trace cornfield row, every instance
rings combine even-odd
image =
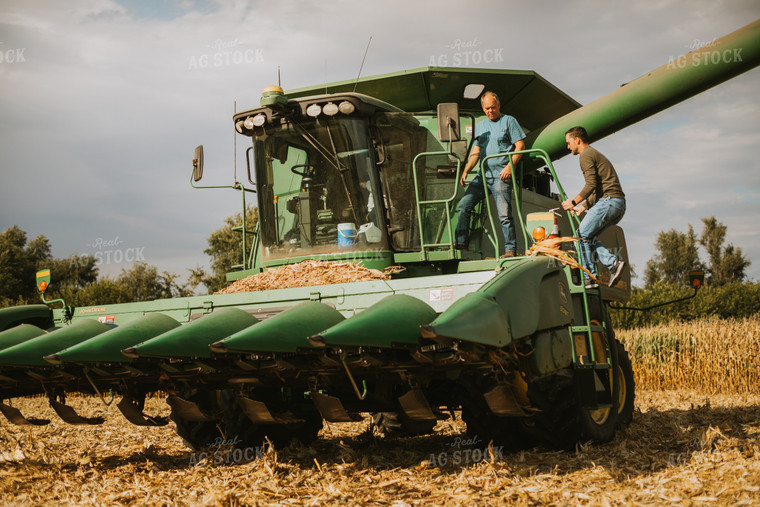
[[[685,322],[675,322],[633,329],[617,331],[616,336],[624,345],[631,358],[637,388],[657,390],[690,389],[708,394],[723,393],[760,393],[760,315],[739,319],[727,319],[711,318]]]

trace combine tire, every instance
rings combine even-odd
[[[616,351],[617,361],[616,375],[615,380],[619,387],[617,402],[618,407],[617,424],[619,426],[630,423],[633,419],[635,396],[635,384],[632,367],[629,355],[622,344],[616,339],[610,316],[608,310],[605,321],[609,336],[609,340],[613,345]]]
[[[256,448],[262,446],[265,436],[265,432],[262,425],[258,425],[252,422],[239,406],[235,397],[235,393],[228,389],[224,389],[220,395],[220,402],[226,427],[226,440],[234,444],[235,448]]]
[[[318,438],[318,433],[323,427],[323,420],[318,411],[311,409],[303,409],[295,413],[295,416],[303,420],[302,422],[277,425],[273,425],[273,430],[266,433],[277,448],[288,446],[294,439],[305,446],[309,445]]]
[[[262,446],[266,438],[277,448],[287,447],[294,439],[305,445],[309,445],[316,439],[323,424],[321,416],[316,410],[308,408],[293,414],[293,418],[302,420],[297,422],[278,424],[255,424],[241,409],[235,398],[235,394],[229,390],[224,390],[220,399],[220,403],[223,407],[228,436],[228,440],[234,442],[236,447],[242,448]]]
[[[378,412],[372,414],[372,424],[376,428],[386,437],[394,436],[405,437],[426,435],[434,432],[434,428],[437,424],[437,420],[416,420],[410,419],[404,412]]]
[[[461,386],[465,389],[461,396],[462,418],[466,425],[466,432],[469,439],[479,444],[486,445],[490,442],[495,446],[503,447],[508,452],[531,448],[538,443],[533,433],[533,429],[528,426],[531,422],[529,418],[501,417],[493,413],[486,402],[483,393],[489,391],[495,385],[493,380],[486,377],[482,377],[460,382]]]
[[[612,407],[592,410],[581,407],[577,391],[572,368],[568,368],[563,374],[558,374],[530,383],[528,392],[532,405],[540,410],[531,419],[537,437],[544,446],[551,449],[572,450],[578,442],[589,440],[598,443],[608,442],[614,438],[619,413],[619,385],[614,375],[612,386]],[[612,346],[612,371],[618,371],[617,348]],[[606,370],[600,370],[602,375]]]
[[[484,410],[474,410],[469,406],[462,409],[462,419],[465,423],[467,428],[467,435],[474,445],[484,447],[491,443],[496,447],[503,447],[505,451],[510,452],[531,448],[535,445],[536,441],[526,429],[521,419],[512,417],[500,417],[492,413],[486,406]]]
[[[531,405],[539,410],[531,418],[532,428],[536,437],[543,446],[550,449],[573,449],[576,443],[581,440],[580,410],[578,406],[577,395],[570,367],[566,371],[529,383],[528,388],[528,395],[531,401]]]
[[[618,402],[618,425],[627,424],[631,422],[633,417],[635,397],[635,385],[630,357],[628,353],[619,341],[614,341],[617,347],[618,361],[617,375],[616,379],[619,385]]]
[[[222,436],[216,420],[202,421],[191,421],[185,419],[172,408],[170,419],[176,424],[176,432],[183,440],[187,446],[196,451],[203,449],[215,443]],[[190,389],[181,393],[180,397],[188,401],[194,402],[205,412],[215,412],[216,407],[215,392],[207,389]]]
[[[612,387],[612,406],[608,408],[603,408],[591,410],[580,408],[581,440],[591,440],[596,443],[609,442],[614,438],[620,409],[620,386],[617,373],[619,369],[618,349],[611,324],[608,316],[606,328],[610,345],[611,365],[611,370],[598,370],[597,375],[610,375],[610,380]]]

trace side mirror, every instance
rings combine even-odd
[[[203,173],[203,163],[204,165],[203,156],[203,147],[204,146],[200,145],[195,148],[193,163],[193,179],[196,183],[201,180]]]
[[[440,141],[444,142],[459,141],[460,137],[459,110],[457,103],[440,103],[437,108],[438,128],[438,136]]]

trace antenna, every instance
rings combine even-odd
[[[237,147],[236,149],[237,134],[235,129],[233,129],[233,154],[234,176],[234,183],[237,184],[237,178],[236,174],[237,166]],[[233,117],[237,113],[236,106],[236,99],[233,103]]]
[[[281,80],[280,67],[278,64],[278,87],[282,88],[281,87]]]
[[[372,38],[370,35],[369,39],[360,68],[356,80],[353,91],[355,92],[358,84],[358,81],[360,77],[366,57]]]

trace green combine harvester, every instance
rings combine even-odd
[[[564,131],[582,124],[594,141],[757,66],[760,61],[760,22],[755,22],[677,61],[659,68],[582,107],[535,72],[432,67],[288,91],[273,86],[265,89],[259,107],[233,115],[234,129],[251,140],[246,159],[248,182],[229,186],[241,193],[244,218],[248,193],[255,193],[260,219],[254,228],[243,221],[241,261],[228,276],[229,282],[308,259],[356,263],[393,274],[390,279],[74,308],[60,300],[46,301],[44,294],[51,282],[49,270],[38,272],[38,285],[44,304],[0,309],[0,410],[12,424],[47,425],[13,406],[13,398],[46,394],[55,413],[70,424],[99,424],[103,419],[80,414],[65,402],[68,392],[118,397],[117,407],[132,424],[164,426],[169,420],[143,412],[146,394],[165,393],[178,434],[196,450],[222,438],[244,448],[260,445],[265,436],[279,446],[296,439],[306,444],[316,438],[323,422],[353,422],[368,412],[383,432],[414,436],[432,432],[437,421],[459,410],[470,434],[513,450],[538,444],[564,450],[581,441],[609,442],[620,425],[630,421],[634,410],[634,384],[629,355],[615,338],[606,307],[610,301],[625,302],[630,298],[630,272],[614,286],[586,289],[580,270],[543,254],[500,259],[501,231],[493,202],[486,199],[471,219],[468,249],[455,249],[456,207],[464,192],[458,181],[470,150],[474,125],[483,118],[479,97],[487,89],[501,96],[502,111],[515,117],[528,134],[522,159],[513,173],[518,252],[525,252],[557,223],[561,236],[575,236],[578,218],[552,213],[566,197],[551,162],[567,154]],[[623,230],[615,225],[603,234],[601,241],[628,261]],[[197,147],[191,185],[199,187],[203,171],[203,147]]]

